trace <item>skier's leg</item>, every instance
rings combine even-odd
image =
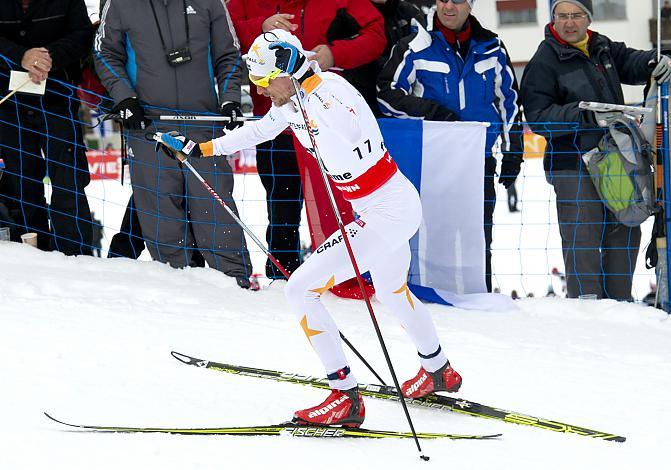
[[[410,263],[410,249],[408,243],[374,262],[370,269],[371,274],[376,291],[376,297],[384,306],[395,314],[413,342],[418,352],[421,364],[427,371],[432,372],[436,371],[446,363],[447,359],[440,346],[440,342],[431,315],[427,308],[409,289],[407,283],[408,270]]]
[[[414,378],[405,382],[401,388],[406,396],[417,398],[438,391],[456,392],[460,387],[462,380],[460,375],[452,368],[443,350],[428,308],[409,290],[407,283],[407,275],[410,262],[410,250],[407,243],[386,255],[376,260],[370,269],[378,299],[395,314],[415,345],[422,367]]]
[[[321,302],[321,295],[338,283],[355,275],[344,241],[339,231],[329,237],[292,275],[285,288],[285,294],[308,340],[324,365],[332,392],[325,401],[316,406],[294,412],[294,420],[298,422],[328,425],[360,426],[365,416],[365,410],[362,398],[358,390],[356,378],[351,372],[343,350],[338,328],[333,319]],[[361,227],[354,221],[345,228],[360,268],[365,271],[370,259],[380,255],[379,235],[368,227]]]
[[[297,412],[296,417],[306,421],[332,424],[336,418],[332,411],[339,415],[343,413],[348,420],[358,419],[358,425],[363,421],[363,403],[360,399],[355,403],[356,380],[350,372],[347,361],[343,352],[337,327],[320,301],[320,296],[335,284],[355,275],[341,232],[337,231],[326,239],[291,277],[285,289],[285,293],[290,304],[297,316],[306,335],[325,366],[329,379],[329,385],[337,391],[323,403],[315,407]],[[416,191],[401,174],[389,182],[385,190],[377,194],[374,203],[369,199],[367,206],[361,205],[361,217],[348,224],[345,229],[360,271],[365,272],[378,261],[389,256],[402,246],[408,246],[408,240],[416,231],[421,219],[421,205]],[[351,414],[358,405],[360,413],[355,417]],[[406,273],[410,258],[406,257],[404,269]],[[323,410],[330,410],[327,416],[320,414]],[[352,402],[354,408],[341,409],[348,406]]]
[[[293,273],[285,288],[285,295],[301,326],[308,340],[324,365],[327,375],[333,374],[345,369],[349,370],[348,363],[343,351],[338,328],[321,301],[321,296],[336,284],[353,276],[354,272],[342,236],[339,232],[335,232]],[[361,239],[365,236],[361,228],[352,223],[347,228],[355,254],[362,253],[361,259],[357,258],[358,263],[369,257],[361,249]],[[346,389],[354,387],[357,383],[353,374],[349,373],[345,377],[329,380],[331,388]]]

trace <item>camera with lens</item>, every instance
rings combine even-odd
[[[190,62],[192,59],[189,48],[187,47],[183,47],[185,48],[177,49],[167,53],[167,60],[171,66],[177,66],[186,63]]]

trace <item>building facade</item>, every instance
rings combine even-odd
[[[482,22],[484,26],[497,32],[506,45],[516,70],[518,81],[520,80],[525,66],[533,55],[544,36],[544,29],[550,18],[550,8],[551,0],[481,0],[475,3],[473,14]],[[657,0],[593,0],[594,10],[594,21],[591,28],[617,41],[622,41],[632,48],[647,50],[655,47],[651,39],[657,36],[654,30],[657,7]],[[637,103],[642,101],[642,87],[625,86],[625,98],[628,103]]]

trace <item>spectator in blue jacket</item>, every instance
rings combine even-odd
[[[400,41],[394,48],[378,79],[378,102],[383,113],[392,117],[441,121],[478,121],[491,123],[487,136],[485,160],[484,206],[484,223],[486,247],[486,281],[488,290],[492,291],[491,276],[491,253],[493,214],[496,198],[494,180],[497,164],[492,152],[499,142],[503,156],[499,181],[506,189],[513,185],[521,167],[523,147],[518,100],[519,90],[511,62],[504,45],[495,33],[484,28],[471,13],[475,0],[436,0],[436,5],[428,12],[427,29],[422,28]]]

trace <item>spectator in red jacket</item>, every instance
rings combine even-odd
[[[241,53],[247,53],[254,39],[263,32],[278,28],[288,30],[299,38],[306,50],[312,50],[315,54],[311,58],[319,63],[321,69],[351,69],[373,61],[383,53],[386,43],[384,20],[370,1],[363,0],[230,0],[227,6],[240,41]],[[293,272],[300,263],[298,230],[302,200],[305,195],[313,246],[318,246],[337,226],[327,200],[316,163],[299,145],[295,145],[290,132],[279,136],[273,141],[257,146],[257,165],[262,183],[266,189],[269,220],[267,239],[270,251],[288,271]],[[327,31],[337,17],[341,17],[345,13],[354,18],[360,27],[357,37],[327,42]],[[270,100],[262,95],[252,93],[255,115],[265,114],[270,107]],[[351,207],[337,194],[338,204],[345,223],[353,219]],[[268,276],[281,276],[269,262],[265,268]],[[306,178],[302,196],[299,172]],[[318,181],[313,186],[310,181]]]

